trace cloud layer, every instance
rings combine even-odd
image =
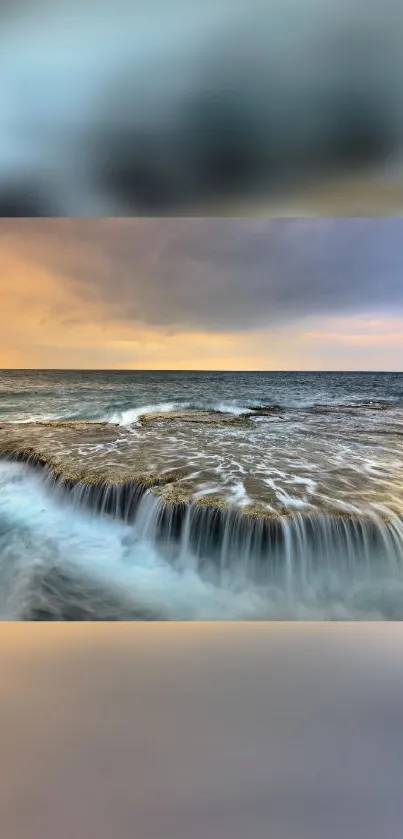
[[[403,218],[339,219],[165,219],[74,220],[5,220],[0,222],[0,317],[3,366],[13,346],[18,356],[23,345],[31,356],[43,345],[43,359],[63,349],[63,367],[70,353],[72,366],[166,366],[169,357],[173,366],[222,366],[229,357],[231,366],[271,365],[299,366],[298,359],[305,360],[301,341],[310,348],[304,364],[321,367],[327,353],[333,368],[350,366],[351,360],[366,366],[366,358],[376,363],[375,347],[383,364],[395,366],[403,319]],[[393,337],[395,349],[387,349]]]

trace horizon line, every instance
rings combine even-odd
[[[257,369],[225,369],[191,368],[77,368],[68,368],[44,367],[30,368],[22,367],[6,368],[0,368],[0,373],[5,372],[11,373],[16,372],[56,372],[61,373],[65,372],[88,373],[94,372],[111,373],[223,373],[337,373],[356,374],[361,373],[377,374],[381,373],[390,374],[402,374],[403,370],[396,370],[384,369],[380,370],[372,369],[321,369],[317,368],[309,369],[296,369],[292,368],[276,369],[269,369],[265,368]]]

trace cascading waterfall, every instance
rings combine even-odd
[[[43,483],[56,495],[76,507],[89,508],[99,515],[115,518],[131,525],[138,538],[157,547],[168,562],[180,573],[191,569],[216,586],[231,586],[237,589],[251,585],[259,587],[276,587],[289,599],[300,597],[314,589],[332,593],[347,587],[384,578],[403,578],[403,520],[397,516],[384,517],[374,513],[363,516],[354,513],[332,514],[318,512],[281,515],[249,514],[234,506],[222,509],[218,506],[196,503],[168,503],[147,485],[133,482],[88,484],[61,477],[35,455],[17,453],[9,457],[13,460],[22,461],[40,469]]]
[[[290,596],[315,584],[320,578],[326,586],[339,585],[345,580],[370,579],[386,573],[395,575],[403,572],[403,521],[396,516],[386,520],[374,515],[365,518],[314,513],[308,515],[299,513],[273,517],[246,514],[235,508],[223,510],[191,504],[174,507],[146,490],[140,499],[134,521],[143,537],[161,542],[169,547],[172,561],[182,566],[191,557],[196,558],[199,571],[214,569],[216,582],[227,581],[231,577],[239,583],[250,581],[259,585],[278,585]]]

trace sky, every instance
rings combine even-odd
[[[403,370],[403,218],[216,219],[0,219],[0,368],[291,370]]]

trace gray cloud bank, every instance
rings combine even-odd
[[[54,271],[62,282],[73,287],[85,304],[100,303],[110,317],[170,329],[243,330],[288,323],[317,314],[332,315],[380,311],[387,313],[403,311],[403,218],[340,219],[137,219],[125,220],[4,220],[0,221],[0,251],[11,246],[14,252]]]

